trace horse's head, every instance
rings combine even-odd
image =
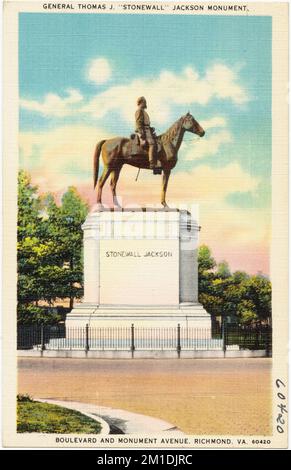
[[[201,137],[203,137],[205,135],[205,131],[203,129],[200,125],[190,113],[189,112],[184,116],[183,121],[183,128],[187,131],[191,132],[200,136]]]

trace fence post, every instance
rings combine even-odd
[[[44,351],[45,349],[45,344],[44,329],[44,324],[41,324],[41,351]]]
[[[131,349],[132,357],[134,357],[135,345],[134,329],[134,324],[131,324]]]
[[[266,357],[270,357],[271,355],[271,341],[270,341],[272,333],[272,329],[268,326],[267,326],[265,331],[266,337],[265,347],[266,349]]]
[[[227,329],[226,325],[225,318],[223,318],[222,323],[222,336],[223,348],[224,356],[225,356],[227,344]]]
[[[180,358],[181,348],[181,328],[180,324],[178,324],[177,329],[177,348],[178,358]]]
[[[89,326],[90,325],[86,324],[85,331],[85,348],[86,354],[89,350]]]
[[[260,333],[258,324],[256,324],[255,331],[255,342],[254,346],[255,350],[259,349],[259,335]]]

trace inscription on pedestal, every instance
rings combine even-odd
[[[84,232],[84,302],[100,305],[173,305],[198,302],[198,283],[197,260],[198,233],[199,229],[196,219],[191,218],[191,214],[186,211],[129,211],[118,212],[92,212],[87,218],[83,226]]]
[[[100,240],[100,304],[143,305],[179,305],[179,240]]]
[[[175,327],[179,324],[185,328],[206,328],[211,336],[211,317],[198,302],[198,279],[197,260],[198,238],[198,217],[184,210],[157,211],[153,210],[124,210],[115,212],[90,212],[83,226],[84,234],[84,298],[67,317],[66,324],[72,326],[83,326],[87,324],[98,327],[129,327],[133,324],[137,327]]]

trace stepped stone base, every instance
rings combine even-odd
[[[138,306],[105,306],[87,303],[83,303],[78,305],[67,315],[66,322],[66,327],[83,327],[87,324],[92,327],[128,327],[133,324],[137,327],[150,327],[154,328],[161,327],[176,327],[179,323],[181,327],[201,328],[211,330],[211,317],[199,303],[187,303],[176,306],[148,306],[144,307]]]

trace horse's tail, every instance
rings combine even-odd
[[[94,168],[93,172],[94,178],[94,190],[95,188],[97,183],[99,170],[99,159],[101,151],[101,149],[106,140],[101,140],[96,146],[94,156]]]

